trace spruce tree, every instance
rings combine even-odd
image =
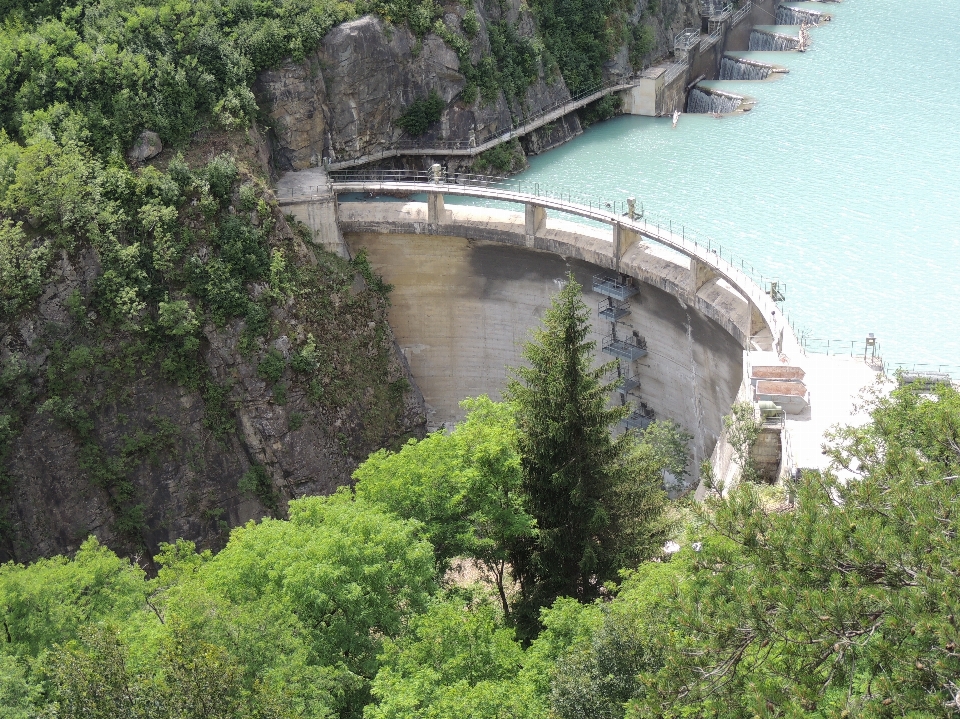
[[[537,520],[537,535],[514,548],[511,562],[522,592],[516,617],[521,628],[532,629],[540,607],[550,604],[557,596],[570,596],[586,602],[597,597],[603,583],[616,578],[619,568],[647,558],[662,545],[666,530],[662,515],[666,500],[662,487],[662,464],[651,447],[642,444],[634,432],[624,432],[614,438],[610,431],[630,412],[628,407],[610,406],[609,397],[616,384],[602,380],[615,364],[592,367],[597,343],[588,340],[590,311],[582,299],[582,289],[571,274],[523,353],[528,366],[514,369],[507,393],[517,413],[527,511]]]

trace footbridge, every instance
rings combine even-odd
[[[433,141],[428,144],[415,141],[398,142],[388,149],[354,158],[337,161],[325,158],[325,168],[332,171],[351,168],[391,158],[408,156],[451,157],[474,157],[496,146],[525,135],[595,101],[614,93],[627,90],[639,84],[641,78],[632,76],[602,83],[562,102],[550,106],[514,125],[510,130],[478,143],[475,138],[458,141]]]

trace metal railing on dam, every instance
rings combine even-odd
[[[597,100],[615,92],[626,90],[636,85],[640,78],[632,76],[598,84],[568,99],[545,108],[526,118],[519,124],[512,124],[511,129],[480,142],[469,140],[447,141],[439,140],[422,143],[418,141],[401,141],[379,152],[366,154],[356,158],[337,160],[325,159],[324,166],[331,171],[341,170],[399,156],[450,156],[473,157],[496,146],[527,134]]]
[[[699,243],[687,235],[683,226],[680,233],[674,232],[672,224],[663,224],[635,214],[635,204],[632,200],[608,202],[598,198],[596,205],[577,194],[581,202],[574,202],[574,193],[553,192],[534,183],[527,183],[528,192],[522,192],[522,184],[501,178],[459,173],[445,174],[437,166],[430,172],[406,171],[380,171],[356,173],[332,172],[329,185],[312,188],[299,188],[297,194],[285,193],[277,197],[281,204],[307,203],[333,194],[354,193],[389,194],[428,194],[428,224],[443,224],[443,194],[525,205],[527,234],[536,237],[543,228],[547,210],[564,213],[610,226],[613,230],[611,257],[617,270],[626,252],[642,239],[649,240],[681,254],[701,266],[691,265],[695,291],[712,278],[722,278],[755,309],[774,338],[782,338],[778,344],[786,351],[802,351],[793,330],[774,301],[744,270],[722,256],[719,248]]]

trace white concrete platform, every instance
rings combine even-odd
[[[801,367],[806,373],[803,381],[809,391],[810,405],[799,414],[786,416],[784,449],[786,465],[799,468],[826,469],[830,464],[822,449],[825,443],[824,434],[833,427],[839,425],[858,425],[866,423],[870,417],[854,408],[862,402],[862,391],[882,381],[890,389],[893,385],[861,358],[813,354],[789,356],[785,364],[772,352],[750,352],[747,359],[752,366],[778,363]]]

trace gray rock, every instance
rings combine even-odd
[[[95,426],[92,437],[107,455],[115,457],[132,435],[154,436],[162,425],[173,430],[165,441],[127,462],[125,472],[144,514],[139,545],[118,532],[109,494],[92,480],[83,460],[83,448],[74,431],[47,412],[28,411],[1,468],[10,480],[3,518],[10,521],[15,542],[0,542],[0,560],[30,561],[36,557],[74,551],[90,533],[120,553],[155,555],[160,543],[187,537],[201,548],[221,547],[227,538],[226,529],[263,516],[267,510],[257,498],[241,491],[238,482],[255,463],[269,472],[283,512],[289,498],[329,493],[348,482],[359,461],[397,436],[423,436],[425,417],[422,397],[416,389],[406,394],[398,417],[385,419],[375,431],[362,424],[363,396],[342,409],[313,402],[287,372],[285,382],[290,389],[286,406],[278,406],[272,389],[257,374],[260,347],[247,355],[238,350],[245,322],[236,319],[222,328],[209,324],[204,328],[203,355],[211,377],[229,391],[223,402],[237,428],[219,439],[210,432],[211,406],[200,391],[168,383],[153,365],[138,366],[136,374],[117,374],[114,387],[94,385],[82,398],[96,397],[86,410]],[[51,373],[51,347],[69,331],[78,331],[66,302],[74,291],[88,299],[102,270],[96,251],[85,247],[73,255],[60,254],[35,308],[14,325],[0,325],[0,361],[15,355],[28,366],[34,379]],[[281,326],[304,325],[304,309],[293,303],[279,310],[274,318]],[[395,343],[390,360],[391,376],[413,380]],[[294,350],[289,329],[276,339],[275,345],[287,355]],[[97,382],[101,370],[76,375],[82,383]],[[291,434],[289,417],[299,413],[303,424]],[[36,379],[37,404],[50,397]],[[348,370],[327,367],[331,381]],[[309,328],[323,341],[315,324]]]
[[[331,29],[318,51],[301,63],[285,62],[280,68],[260,73],[255,86],[256,94],[275,122],[274,160],[279,171],[303,169],[321,164],[324,156],[335,160],[373,155],[411,138],[393,124],[414,101],[436,90],[446,103],[440,122],[434,123],[419,140],[425,146],[449,142],[480,143],[509,130],[513,119],[532,115],[570,97],[562,78],[548,83],[542,71],[521,100],[510,102],[501,92],[491,103],[478,100],[469,105],[458,99],[466,84],[456,53],[434,34],[427,34],[416,53],[417,40],[406,26],[386,27],[378,17],[366,16]],[[476,9],[481,25],[473,42],[472,57],[474,62],[491,53],[486,24],[504,18],[520,22],[520,33],[533,34],[533,19],[517,0],[513,0],[502,10],[477,4]],[[581,132],[575,117],[552,128],[533,144],[537,148],[551,147]],[[417,158],[429,165],[435,158]],[[453,16],[448,24],[456,26]]]
[[[153,131],[147,130],[143,130],[127,154],[128,159],[134,164],[138,164],[157,156],[162,152],[163,148],[159,135]]]

